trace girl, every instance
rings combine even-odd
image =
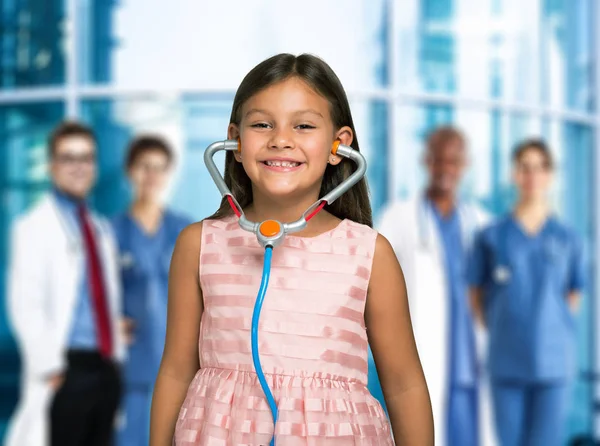
[[[575,324],[574,315],[583,281],[583,262],[580,242],[573,232],[551,215],[545,198],[551,179],[553,164],[551,153],[543,141],[531,140],[518,145],[513,156],[515,181],[519,194],[519,200],[514,210],[507,216],[483,231],[475,244],[469,270],[472,301],[475,317],[489,330],[489,365],[493,396],[497,435],[502,446],[548,446],[564,444],[563,429],[565,424],[568,383],[575,366]]]
[[[124,400],[125,422],[118,434],[118,444],[125,446],[148,446],[148,436],[151,398],[153,386],[158,370],[163,349],[166,327],[168,267],[175,242],[180,231],[189,224],[190,220],[165,209],[161,200],[172,163],[173,153],[168,143],[161,138],[149,135],[135,138],[130,144],[126,161],[126,169],[133,188],[134,200],[129,210],[115,219],[113,223],[120,250],[125,326],[130,338],[127,360],[124,366],[125,389]]]
[[[261,317],[261,361],[280,411],[276,428],[251,362],[250,333],[252,311],[261,277],[263,252],[254,235],[241,229],[226,200],[213,217],[184,229],[177,242],[171,267],[166,345],[152,401],[151,446],[190,445],[267,445],[274,433],[278,445],[392,445],[390,426],[381,407],[367,390],[367,327],[397,445],[433,446],[433,429],[430,403],[411,328],[403,276],[390,244],[371,228],[371,212],[364,180],[312,219],[305,230],[288,237],[274,250],[271,279]],[[281,54],[262,62],[245,77],[235,96],[227,138],[241,140],[241,154],[226,154],[225,181],[251,221],[275,220],[296,221],[311,204],[346,178],[353,170],[352,162],[330,154],[335,140],[359,150],[347,98],[338,78],[327,64],[314,56]]]

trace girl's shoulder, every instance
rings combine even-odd
[[[318,243],[325,239],[326,240],[330,240],[336,244],[346,242],[351,245],[360,244],[373,245],[371,249],[374,249],[374,244],[378,235],[377,231],[368,225],[356,222],[347,218],[338,221],[337,225],[333,228],[311,238],[307,238],[304,240],[313,240]]]
[[[181,230],[178,235],[176,244],[181,245],[189,245],[193,246],[197,245],[199,248],[202,237],[203,231],[203,220],[198,222],[190,223]]]
[[[379,232],[377,230],[365,224],[359,223],[354,221],[350,219],[346,219],[341,222],[344,223],[351,229],[364,234],[367,234],[376,236]]]
[[[174,263],[188,265],[191,271],[197,271],[199,264],[199,260],[202,242],[203,226],[203,222],[196,222],[188,225],[180,231],[176,239],[171,262],[171,266],[172,268]]]
[[[203,219],[200,223],[204,232],[208,233],[223,231],[234,231],[240,228],[237,222],[237,217],[233,216],[227,216],[222,218],[211,218]]]
[[[338,225],[335,232],[338,237],[345,238],[349,240],[358,239],[364,239],[370,242],[374,243],[379,233],[377,230],[368,225],[357,222],[348,218],[342,220]]]

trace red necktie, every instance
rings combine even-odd
[[[97,333],[100,351],[104,357],[110,357],[112,350],[112,342],[111,327],[102,272],[96,241],[94,235],[87,213],[85,205],[78,206],[78,212],[83,233],[87,263],[89,274],[89,287],[92,297],[93,304],[96,322]]]

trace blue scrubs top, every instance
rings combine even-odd
[[[460,218],[456,209],[449,215],[445,217],[441,215],[435,205],[430,203],[437,226],[444,251],[444,258],[449,300],[448,304],[450,321],[448,337],[449,343],[449,366],[448,371],[451,384],[457,386],[475,386],[477,381],[476,358],[473,322],[468,301],[466,276],[465,272],[466,266],[466,251],[463,244]]]
[[[537,234],[531,235],[525,232],[520,224],[513,216],[509,215],[482,231],[477,237],[469,264],[469,281],[472,286],[482,288],[484,295],[484,314],[489,333],[489,367],[491,377],[529,383],[569,379],[575,370],[575,319],[568,306],[567,297],[570,292],[579,291],[584,287],[584,264],[582,244],[577,236],[553,217],[549,217]]]
[[[119,246],[122,287],[123,291],[123,311],[125,316],[134,320],[133,344],[129,346],[128,356],[124,368],[125,381],[130,384],[152,385],[156,377],[162,356],[166,332],[168,281],[168,273],[175,242],[181,230],[192,221],[166,210],[160,228],[153,234],[147,234],[128,213],[116,217],[112,222]]]

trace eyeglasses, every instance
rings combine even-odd
[[[53,156],[53,160],[58,163],[67,166],[71,166],[79,164],[90,165],[96,162],[96,158],[95,154],[74,155],[72,154],[61,154]]]

